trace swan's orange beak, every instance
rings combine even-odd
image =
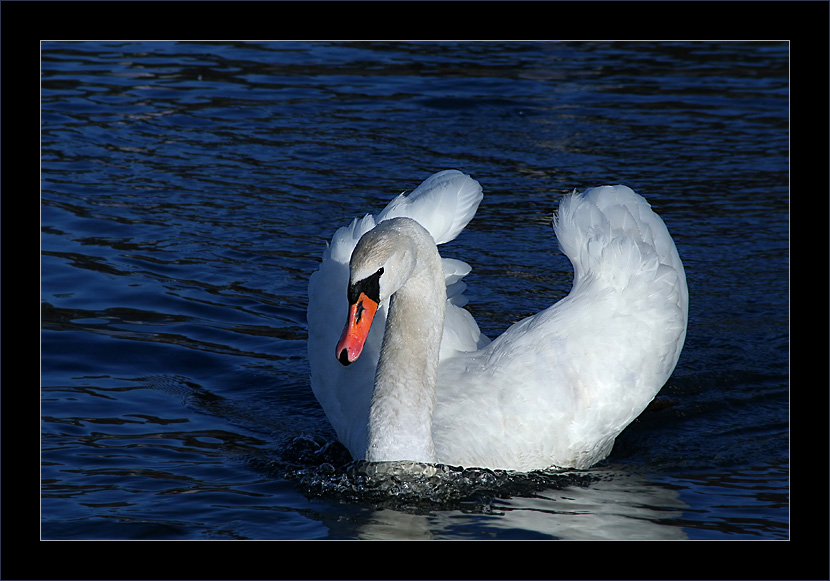
[[[371,327],[372,322],[378,307],[378,303],[371,299],[364,293],[360,293],[357,300],[350,306],[348,318],[344,329],[336,347],[336,357],[344,366],[356,361],[361,353]]]

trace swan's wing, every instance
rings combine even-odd
[[[446,170],[432,175],[408,195],[402,194],[392,201],[377,217],[377,221],[405,216],[416,220],[429,231],[437,245],[452,241],[473,217],[483,196],[480,184],[469,176],[457,170]]]
[[[472,315],[464,307],[468,301],[463,293],[467,286],[461,279],[471,271],[471,267],[463,261],[449,258],[442,258],[442,262],[447,290],[447,300],[442,341],[439,356],[439,361],[465,353],[474,352],[486,346],[490,341],[481,331]]]
[[[644,261],[648,262],[651,252],[656,253],[657,262],[672,269],[683,282],[678,288],[680,302],[687,305],[688,301],[684,270],[675,246],[662,219],[654,212],[646,200],[626,186],[618,185],[587,189],[582,195],[575,193],[562,199],[558,215],[554,220],[554,228],[560,247],[573,264],[575,271],[575,286],[588,272],[599,273],[606,277],[628,277],[640,267],[636,261],[641,260],[636,252],[628,256],[635,261],[631,264],[622,261],[619,254],[625,247],[631,250],[637,247],[645,252]]]
[[[588,189],[583,195],[571,195],[563,199],[554,228],[561,247],[575,268],[574,286],[569,296],[574,301],[605,297],[606,310],[604,339],[596,344],[606,344],[614,357],[605,357],[605,361],[616,359],[618,367],[639,384],[640,392],[626,397],[637,411],[628,421],[640,413],[670,376],[678,360],[685,338],[688,313],[688,292],[684,269],[674,243],[664,223],[644,198],[624,185]],[[608,370],[598,377],[608,377],[612,372]],[[619,371],[613,380],[619,381]]]
[[[513,457],[514,450],[537,450],[539,457],[558,458],[562,466],[585,467],[605,457],[619,432],[643,410],[669,377],[677,361],[685,336],[688,297],[682,265],[665,225],[644,199],[622,185],[594,189],[564,197],[553,225],[563,251],[573,263],[575,275],[572,293],[551,307],[514,325],[482,350],[466,359],[448,360],[440,371],[437,413],[448,436],[435,444],[440,458],[468,452],[472,447],[464,436],[487,424],[496,432],[488,449],[477,452],[483,457],[502,458],[518,467],[525,459]],[[464,442],[467,452],[452,448],[455,442]],[[495,450],[491,443],[498,441],[503,450]]]
[[[456,170],[446,170],[433,175],[408,195],[400,194],[375,216],[369,215],[337,230],[324,252],[319,270],[312,275],[309,283],[308,326],[308,347],[312,389],[337,433],[339,438],[355,457],[361,457],[366,445],[366,423],[385,324],[387,303],[380,306],[360,358],[346,368],[337,361],[334,353],[348,310],[346,294],[349,277],[349,259],[360,237],[382,220],[403,216],[415,219],[427,229],[439,245],[454,239],[472,218],[483,196],[479,182]],[[443,265],[448,298],[441,358],[461,352],[474,351],[489,341],[480,331],[472,316],[462,308],[466,302],[463,292],[466,286],[461,279],[472,270],[467,264],[459,260],[443,258]]]
[[[644,198],[623,185],[592,188],[563,198],[558,215],[554,220],[554,228],[560,247],[572,263],[575,274],[571,296],[582,293],[589,298],[602,292],[602,288],[613,290],[621,301],[618,317],[639,314],[642,319],[652,322],[642,330],[643,342],[662,345],[666,353],[661,352],[662,365],[657,373],[666,381],[674,369],[684,342],[688,311],[688,292],[684,268],[674,243],[663,221]]]
[[[360,237],[375,226],[375,217],[369,215],[337,230],[324,251],[319,269],[311,275],[308,288],[309,298],[307,312],[308,334],[307,345],[313,391],[338,435],[338,439],[357,457],[366,447],[367,429],[356,418],[367,418],[386,315],[386,304],[379,308],[361,356],[354,364],[344,368],[336,359],[335,348],[345,323],[348,309],[347,292],[349,277],[349,259]]]
[[[646,407],[669,377],[677,362],[685,337],[688,302],[685,274],[673,241],[665,225],[646,200],[625,186],[605,186],[564,197],[553,225],[560,246],[573,264],[575,274],[572,291],[565,299],[506,333],[506,349],[511,352],[526,351],[532,343],[537,377],[551,376],[562,382],[562,397],[569,402],[572,416],[569,436],[572,443],[603,442],[600,433],[612,434],[611,440]],[[518,373],[516,362],[509,366]],[[530,365],[526,354],[524,364]]]

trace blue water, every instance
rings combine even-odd
[[[42,186],[41,537],[45,539],[588,539],[789,539],[788,216],[788,46],[784,43],[46,43],[42,45]],[[480,181],[486,196],[473,222],[443,253],[469,262],[468,307],[488,336],[560,299],[571,288],[571,266],[556,248],[549,222],[561,194],[597,185],[623,183],[644,195],[669,226],[686,268],[690,292],[689,335],[677,369],[652,406],[620,436],[610,458],[588,472],[562,475],[450,474],[428,498],[410,494],[410,482],[369,492],[363,466],[346,465],[309,387],[305,320],[307,280],[334,230],[446,167],[460,169]]]

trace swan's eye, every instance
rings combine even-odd
[[[349,286],[348,293],[349,304],[355,304],[359,299],[361,293],[364,293],[370,299],[378,303],[380,302],[379,291],[379,280],[384,271],[383,266],[373,274]]]

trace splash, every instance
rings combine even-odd
[[[599,478],[594,474],[571,470],[546,470],[527,473],[411,462],[382,462],[352,461],[346,450],[337,441],[327,441],[319,437],[301,436],[289,442],[282,452],[282,458],[285,463],[280,476],[295,482],[308,498],[324,498],[337,501],[421,513],[437,510],[459,509],[468,512],[489,512],[493,498],[508,498],[514,496],[533,496],[537,491],[573,487],[586,487]]]

